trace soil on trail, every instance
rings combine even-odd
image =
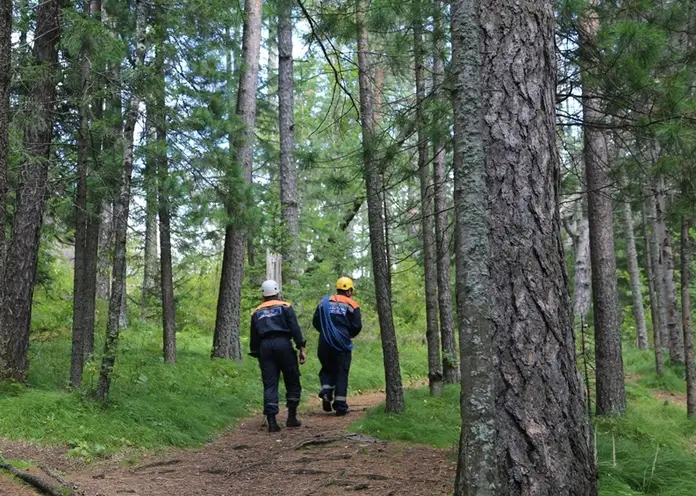
[[[381,394],[368,394],[351,399],[351,415],[339,417],[321,411],[318,401],[302,414],[303,426],[296,429],[283,429],[280,433],[268,434],[261,415],[244,421],[235,429],[223,434],[215,441],[197,450],[171,452],[165,455],[142,457],[136,466],[124,468],[115,459],[95,466],[68,469],[63,478],[74,485],[78,494],[89,496],[121,496],[125,495],[160,496],[209,495],[213,496],[252,495],[337,495],[341,494],[408,495],[451,495],[455,466],[448,458],[449,451],[380,441],[365,436],[348,434],[346,428],[369,408],[384,400]]]

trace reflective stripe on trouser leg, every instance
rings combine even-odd
[[[342,396],[336,396],[335,399],[336,402],[346,402],[347,398],[348,397]]]

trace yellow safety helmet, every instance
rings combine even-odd
[[[343,277],[339,278],[336,284],[336,289],[341,290],[347,291],[348,290],[354,289],[354,285],[352,279],[351,279],[347,277]]]

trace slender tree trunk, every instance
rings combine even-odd
[[[154,146],[158,141],[155,122],[154,109],[148,109],[146,129],[148,144],[148,150],[145,161],[145,169],[143,178],[145,194],[145,238],[143,262],[143,280],[141,292],[141,318],[146,319],[148,306],[157,286],[158,265],[157,246],[158,222],[157,216],[158,210],[157,160],[161,150],[153,151]]]
[[[111,291],[109,305],[106,339],[96,393],[96,397],[103,403],[107,402],[108,398],[120,331],[122,324],[122,314],[125,306],[126,286],[126,263],[128,220],[131,195],[131,184],[134,156],[134,133],[139,114],[141,99],[138,88],[132,85],[130,98],[127,107],[123,132],[123,159],[119,195],[114,204],[113,216],[114,238],[114,247]],[[145,54],[145,30],[147,6],[143,0],[135,0],[136,31],[135,35],[136,45],[134,79],[141,75]]]
[[[164,67],[164,51],[158,46],[155,63],[158,80],[156,108],[156,130],[157,146],[158,202],[160,245],[160,273],[163,331],[163,349],[164,361],[171,364],[176,362],[176,333],[173,276],[171,238],[171,220],[169,164],[167,154],[166,96],[166,83]]]
[[[84,263],[84,292],[83,315],[82,334],[83,338],[83,353],[85,362],[91,357],[94,351],[95,316],[96,306],[97,278],[99,243],[99,237],[101,222],[102,202],[98,192],[95,198],[91,204],[88,212],[87,225],[87,236]]]
[[[483,100],[481,18],[486,7],[482,7],[480,0],[453,2],[451,18],[455,165],[454,174],[454,195],[456,227],[456,281],[461,365],[461,415],[462,423],[455,490],[457,496],[480,496],[495,495],[500,484],[496,451],[496,428],[495,413],[496,391],[494,333],[491,323],[491,280],[490,213],[486,183],[486,170],[484,144]]]
[[[280,198],[283,218],[288,236],[283,245],[283,274],[284,282],[289,282],[295,277],[296,265],[299,247],[299,215],[297,191],[297,170],[294,153],[295,145],[294,102],[293,94],[294,86],[293,75],[292,10],[293,0],[278,0],[278,54],[279,70],[278,75],[280,154]]]
[[[0,0],[0,274],[4,274],[5,248],[5,229],[7,221],[7,177],[9,154],[10,95],[11,91],[11,48],[12,26],[12,0]]]
[[[79,120],[77,160],[77,170],[78,176],[75,199],[75,232],[73,294],[72,346],[70,378],[71,387],[77,390],[81,385],[85,358],[84,345],[85,336],[84,321],[86,298],[86,272],[88,212],[88,175],[90,148],[89,103],[89,77],[91,69],[89,49],[86,42],[81,49],[81,59]],[[85,0],[84,8],[88,15],[90,8],[91,0]]]
[[[590,310],[591,296],[591,278],[590,235],[589,222],[587,212],[587,196],[584,194],[578,205],[578,219],[574,241],[574,287],[572,299],[572,306],[575,317],[585,321]]]
[[[33,115],[24,123],[23,158],[19,173],[19,182],[15,204],[12,237],[7,253],[3,286],[2,311],[0,318],[0,376],[24,382],[28,371],[29,334],[42,219],[47,193],[46,188],[51,159],[51,146],[53,135],[54,111],[58,65],[56,48],[60,35],[59,19],[61,8],[60,0],[45,0],[37,6],[33,48],[34,78],[30,83],[30,99]]]
[[[675,363],[684,363],[682,332],[680,326],[677,293],[674,277],[674,263],[672,245],[672,233],[667,223],[666,216],[666,197],[664,179],[660,178],[658,182],[658,190],[656,196],[656,229],[659,247],[659,255],[662,267],[663,287],[664,291],[665,321],[666,341],[662,342],[669,345],[670,360]]]
[[[112,257],[113,247],[113,231],[112,204],[105,201],[100,214],[101,220],[99,234],[99,248],[97,266],[97,298],[106,299],[110,299],[110,267],[109,261]]]
[[[425,283],[426,320],[427,326],[426,333],[428,353],[428,370],[429,386],[431,395],[440,395],[442,388],[442,374],[440,350],[440,340],[438,324],[437,273],[433,219],[432,184],[429,171],[428,152],[428,143],[425,131],[425,113],[424,106],[425,94],[422,14],[418,5],[414,13],[414,50],[417,111],[418,164],[420,184],[421,216],[421,225],[423,248]]]
[[[687,415],[693,418],[696,414],[696,368],[694,362],[694,341],[692,325],[691,308],[691,263],[693,248],[693,244],[690,233],[691,224],[686,218],[682,217],[681,222],[681,288],[682,310],[682,325],[684,336],[684,347],[686,367],[687,399]]]
[[[587,83],[591,78],[591,69],[583,68],[584,83],[582,104],[584,119],[583,123],[585,168],[588,193],[588,215],[590,231],[590,246],[595,333],[596,391],[597,415],[621,414],[625,411],[626,403],[619,315],[615,254],[613,234],[613,216],[609,156],[609,135],[601,128],[605,118],[601,110],[603,103],[592,94],[593,90]],[[588,53],[599,29],[599,19],[595,10],[597,0],[591,0],[581,22],[580,39],[582,50]],[[592,60],[588,57],[585,63],[592,64]]]
[[[227,209],[230,222],[226,228],[223,261],[212,356],[218,358],[241,360],[242,353],[239,335],[240,321],[241,289],[243,281],[245,234],[243,227],[236,219],[239,210],[244,211],[243,202],[239,199],[228,199]],[[251,184],[253,159],[252,152],[256,113],[256,93],[259,64],[261,33],[261,0],[245,0],[245,19],[243,31],[243,59],[237,95],[237,105],[236,112],[245,130],[237,132],[234,141],[234,160],[242,165],[245,183]],[[235,205],[234,201],[239,201],[240,205]]]
[[[634,226],[632,210],[630,204],[627,200],[623,209],[625,229],[627,255],[633,305],[633,312],[636,323],[637,345],[640,350],[647,350],[649,346],[643,303],[642,287],[640,277],[640,268],[638,262],[634,230]]]
[[[663,365],[661,337],[661,328],[655,279],[653,252],[652,248],[654,244],[648,230],[648,216],[646,212],[649,203],[653,203],[649,197],[645,200],[642,212],[643,235],[645,246],[647,276],[650,301],[651,318],[653,331],[656,370],[657,376],[662,376],[664,372]]]
[[[474,27],[483,35],[484,140],[489,199],[491,208],[490,271],[494,286],[490,295],[496,362],[488,364],[497,380],[495,411],[498,470],[501,479],[497,494],[509,496],[536,495],[591,496],[597,495],[597,476],[592,453],[590,430],[577,368],[570,301],[560,231],[559,193],[560,163],[556,149],[554,1],[524,0],[514,3],[501,0],[484,0],[480,24]]]
[[[360,96],[360,111],[362,128],[363,170],[367,193],[368,219],[374,280],[377,299],[377,309],[381,334],[386,385],[386,412],[401,412],[404,407],[404,400],[398,350],[392,312],[391,291],[389,280],[389,271],[385,239],[385,228],[382,209],[381,195],[383,190],[382,186],[380,165],[375,148],[375,117],[374,94],[372,84],[368,33],[365,14],[367,5],[367,0],[356,0],[356,18],[358,42],[358,65]]]
[[[436,244],[438,299],[442,348],[442,365],[444,382],[449,385],[459,382],[459,375],[458,352],[455,338],[454,315],[451,290],[450,273],[451,262],[448,229],[446,171],[444,138],[445,132],[436,130],[433,133],[433,171],[435,230]],[[433,41],[434,45],[433,90],[436,94],[439,101],[443,100],[444,63],[445,59],[444,30],[442,15],[444,8],[444,2],[438,1],[433,15],[434,23]]]

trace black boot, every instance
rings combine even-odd
[[[298,420],[297,415],[297,407],[288,407],[288,416],[287,418],[286,427],[290,428],[294,428],[299,427],[302,425],[300,420]]]
[[[268,414],[267,417],[268,428],[268,432],[272,433],[275,432],[279,432],[281,429],[276,420],[276,415],[272,414]]]
[[[318,394],[322,401],[322,407],[323,411],[328,412],[332,412],[332,410],[331,399],[326,394],[322,392],[322,393]]]

